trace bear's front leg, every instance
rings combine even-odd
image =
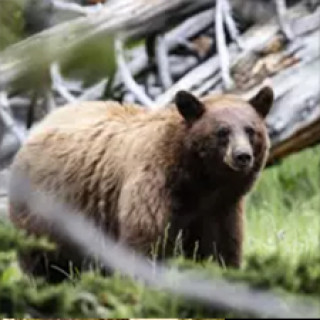
[[[218,212],[214,211],[214,216],[207,218],[203,225],[203,231],[200,237],[199,255],[201,259],[204,259],[212,256],[223,266],[239,268],[241,265],[243,246],[244,223],[243,200],[241,202],[235,205],[225,208]]]
[[[167,196],[164,186],[164,178],[162,174],[158,172],[148,172],[142,171],[140,172],[135,172],[133,176],[128,179],[123,186],[119,199],[119,235],[120,241],[125,243],[134,249],[144,254],[150,254],[152,246],[156,244],[161,238],[168,222],[169,214]]]

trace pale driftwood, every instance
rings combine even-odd
[[[125,60],[122,39],[118,38],[120,39],[116,39],[115,44],[116,56],[118,68],[121,78],[124,84],[128,89],[129,91],[133,93],[140,103],[146,106],[151,108],[154,104],[154,102],[148,97],[146,93],[135,81],[130,73]]]
[[[212,0],[173,0],[169,1],[163,0],[155,0],[151,1],[139,0],[118,0],[109,2],[98,13],[92,13],[85,17],[78,18],[72,21],[63,23],[33,36],[17,44],[10,47],[0,54],[0,89],[6,87],[14,81],[22,77],[27,74],[34,74],[40,66],[47,66],[54,62],[66,57],[74,48],[84,43],[96,35],[113,35],[120,32],[128,37],[134,38],[141,37],[151,34],[170,27],[172,25],[181,21],[187,16],[205,9],[212,6]]]
[[[0,199],[7,194],[9,181],[9,170],[0,170]],[[1,209],[1,201],[0,203],[0,211]]]
[[[116,1],[110,1],[98,12],[94,12],[85,17],[78,18],[70,22],[66,22],[36,35],[9,48],[0,55],[0,89],[6,87],[16,79],[20,78],[27,73],[32,75],[40,66],[48,66],[54,61],[61,59],[77,46],[83,44],[87,39],[97,35],[103,34],[108,35],[120,32],[124,33],[128,37],[132,37],[136,38],[163,31],[170,26],[181,21],[187,16],[215,5],[215,0],[173,0],[169,1],[161,0],[148,1],[144,0],[118,0]],[[250,7],[254,9],[252,13],[258,17],[263,16],[269,16],[272,8],[267,2],[257,2],[257,7],[260,10],[255,10],[255,6],[252,1],[248,1]],[[248,10],[245,2],[237,0],[231,0],[232,5],[240,12]],[[41,53],[41,59],[39,59],[39,53]],[[32,57],[37,54],[36,58]]]
[[[221,74],[223,85],[225,89],[229,89],[233,86],[233,82],[230,73],[230,63],[229,58],[228,49],[226,45],[226,37],[223,29],[224,27],[223,19],[224,17],[224,0],[217,0],[215,20],[215,36],[217,44],[217,49],[219,61],[219,64],[221,68]]]
[[[160,35],[160,36],[157,37],[156,45],[157,44],[156,54],[156,58],[159,75],[162,85],[165,89],[167,89],[172,86],[173,82],[171,75],[169,62],[168,51],[168,46],[164,37]]]
[[[270,134],[272,141],[272,147],[270,155],[269,163],[275,162],[295,152],[299,151],[320,141],[320,92],[319,88],[320,78],[320,73],[315,71],[320,69],[320,60],[318,55],[318,58],[308,63],[304,68],[292,70],[286,79],[284,74],[280,74],[273,80],[282,93],[276,103],[273,111],[268,119],[268,123]],[[286,86],[286,81],[292,82]]]
[[[171,51],[181,44],[187,44],[189,39],[193,37],[198,34],[212,24],[213,24],[214,10],[212,7],[191,17],[179,25],[168,32],[164,36],[164,40],[167,46],[167,51]],[[128,60],[128,68],[132,76],[135,76],[143,71],[148,66],[149,60],[144,46],[140,46],[131,50],[126,54],[132,58]],[[180,67],[180,71],[175,73],[181,74],[191,66],[195,66],[197,61],[191,64],[186,62],[186,66]],[[119,73],[115,77],[114,87],[118,87],[122,83],[121,78]],[[175,74],[174,67],[175,63],[171,63],[172,74]]]
[[[75,102],[77,100],[75,96],[72,95],[66,87],[63,82],[64,82],[60,71],[59,66],[57,63],[53,63],[50,67],[50,73],[52,82],[52,86],[53,90],[57,91],[60,95],[62,97],[69,103]]]
[[[104,91],[107,84],[107,79],[103,79],[96,84],[86,89],[77,99],[79,101],[98,100],[102,95]]]
[[[312,13],[308,13],[303,6],[299,5],[290,9],[288,14],[294,34],[300,37],[305,49],[296,52],[292,57],[286,50],[282,49],[275,54],[267,53],[262,57],[254,53],[255,48],[266,51],[266,44],[275,38],[279,27],[275,20],[263,26],[256,26],[246,32],[242,37],[244,52],[240,52],[235,44],[230,45],[229,50],[232,63],[234,76],[246,76],[250,81],[242,81],[245,85],[241,84],[241,80],[235,78],[237,86],[242,89],[242,93],[248,96],[254,91],[264,77],[270,77],[276,94],[276,101],[274,110],[268,118],[268,124],[274,148],[284,142],[290,141],[290,137],[303,127],[308,128],[312,120],[316,120],[316,105],[319,79],[314,71],[319,67],[315,64],[319,56],[318,41],[319,31],[315,31],[319,27],[320,9]],[[157,97],[154,106],[164,106],[171,102],[176,92],[180,89],[193,91],[196,95],[201,96],[213,91],[219,92],[223,90],[218,58],[214,56],[194,69],[181,79],[166,92]],[[213,8],[191,18],[164,36],[168,48],[174,48],[183,35],[182,41],[187,41],[189,36],[193,36],[210,25],[210,17],[214,16]],[[76,100],[96,99],[100,97],[106,85],[106,79],[102,81],[83,92],[79,85],[71,82],[69,91],[77,90]],[[269,71],[261,74],[252,72],[261,61],[266,64],[265,58],[269,59],[269,55],[278,60],[276,64],[277,70]],[[140,61],[147,61],[146,55],[141,55],[128,66],[130,70],[142,71],[143,66]],[[303,58],[300,62],[292,66],[282,66],[281,57],[293,60]],[[152,83],[147,91],[153,92],[152,97],[158,94],[161,89]],[[310,120],[290,116],[305,113],[314,118]],[[149,100],[139,99],[146,105],[153,105],[153,101],[147,97]],[[241,63],[246,60],[245,69],[245,75],[241,74]],[[143,47],[133,51],[137,56],[142,53]],[[51,101],[51,105],[54,109],[54,101],[51,96],[47,101]],[[286,105],[290,105],[291,109],[287,112]],[[134,63],[139,59],[140,65]],[[196,27],[192,22],[197,21]],[[123,55],[118,56],[118,61]],[[130,97],[133,102],[134,97]]]
[[[9,100],[6,92],[0,92],[0,114],[1,122],[0,124],[15,136],[20,144],[22,144],[25,138],[25,136],[18,126],[14,120],[10,107],[9,102]],[[4,140],[3,135],[1,138],[2,142]]]
[[[235,41],[238,46],[239,49],[244,49],[240,35],[239,31],[235,22],[233,18],[232,17],[232,9],[229,2],[225,0],[224,3],[225,8],[224,9],[224,19],[228,30],[233,41]]]
[[[268,166],[278,162],[279,160],[283,159],[289,155],[300,151],[306,148],[314,145],[320,142],[320,115],[317,120],[311,123],[306,125],[295,131],[293,130],[294,134],[288,137],[287,139],[280,141],[272,147],[268,161]]]
[[[192,90],[197,90],[205,80],[216,77],[216,76],[219,71],[219,61],[216,55],[212,57],[192,70],[177,82],[168,90],[156,99],[156,104],[164,106],[172,101],[174,96],[179,89]],[[229,47],[230,60],[232,61],[232,66],[236,65],[238,61],[250,56],[256,51],[265,47],[267,43],[271,41],[276,35],[279,30],[278,24],[274,20],[264,25],[256,25],[245,33],[242,37],[242,44],[245,49],[245,52],[240,52],[235,44],[231,44]],[[298,6],[288,11],[288,18],[292,19],[292,27],[296,35],[301,36],[309,32],[316,30],[320,28],[320,9],[313,13],[307,13],[303,7]],[[304,55],[306,59],[315,59],[314,55],[309,57],[309,53],[305,51]],[[318,42],[314,36],[313,41],[315,46]],[[307,29],[306,25],[306,21],[311,21]],[[220,85],[215,91],[221,91],[221,85]]]
[[[286,0],[275,0],[275,2],[277,14],[278,21],[281,29],[285,36],[287,40],[292,41],[294,38],[295,37],[288,18],[286,12]]]
[[[81,15],[87,15],[91,13],[95,13],[99,11],[104,7],[101,3],[97,3],[96,5],[92,6],[87,6],[85,7],[80,5],[80,4],[58,0],[52,0],[53,7],[57,10],[60,10],[66,12],[71,11],[69,12],[75,13]]]
[[[14,135],[10,133],[6,133],[3,137],[2,142],[0,148],[0,170],[7,167],[11,162],[13,157],[20,147],[20,145],[17,139]]]
[[[12,157],[22,144],[25,139],[25,134],[17,124],[13,117],[10,107],[9,99],[6,92],[0,92],[0,169],[4,167],[8,164]]]

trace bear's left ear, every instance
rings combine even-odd
[[[202,103],[194,96],[190,93],[185,91],[178,91],[175,97],[175,103],[177,107],[178,110],[185,120],[190,124],[192,123],[201,117],[205,111],[205,107],[203,103]]]
[[[255,109],[262,118],[265,118],[269,112],[273,104],[274,99],[274,95],[273,91],[271,87],[266,86],[261,89],[254,97],[249,100],[249,102]]]

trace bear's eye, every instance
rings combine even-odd
[[[219,140],[225,140],[229,137],[230,133],[230,129],[226,127],[222,127],[217,130],[216,134]]]
[[[245,131],[249,138],[253,138],[255,134],[255,131],[253,127],[247,126],[245,129]]]

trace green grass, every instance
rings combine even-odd
[[[282,293],[292,293],[319,300],[320,296],[320,252],[319,247],[320,225],[320,145],[288,158],[279,165],[266,169],[263,173],[255,189],[248,198],[244,266],[242,270],[224,270],[211,263],[198,264],[180,258],[172,262],[181,268],[193,268],[200,269],[212,278],[225,277],[231,280],[244,281],[255,287],[272,289]],[[45,241],[35,242],[33,238],[26,241],[24,235],[0,221],[0,317],[21,317],[36,316],[94,318],[125,318],[129,317],[190,318],[244,316],[244,314],[233,314],[205,308],[198,304],[183,300],[166,293],[151,290],[137,283],[118,275],[104,278],[97,273],[85,273],[78,279],[74,278],[59,285],[49,285],[40,280],[27,278],[19,269],[16,258],[16,250],[25,250],[36,245],[46,249],[49,245]]]
[[[263,173],[253,193],[249,196],[249,200],[247,206],[247,225],[245,249],[246,255],[266,255],[279,252],[287,259],[297,260],[302,255],[311,255],[320,250],[320,148],[316,147],[290,157],[277,166],[266,169]]]

